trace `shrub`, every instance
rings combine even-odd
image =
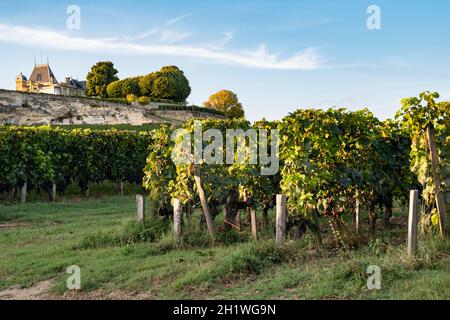
[[[132,94],[128,94],[126,97],[127,101],[130,103],[136,102],[138,98],[137,97],[136,95]]]
[[[150,102],[150,98],[146,96],[143,96],[138,99],[140,100],[138,100],[141,105],[148,105]]]
[[[123,81],[119,80],[118,80],[109,84],[107,88],[107,96],[110,98],[123,98],[122,89]]]

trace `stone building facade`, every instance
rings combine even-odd
[[[58,82],[49,64],[37,64],[34,68],[29,78],[28,78],[21,73],[16,78],[16,91],[34,93],[42,93],[67,96],[85,96],[86,86],[86,82],[76,80],[67,76],[63,82]]]

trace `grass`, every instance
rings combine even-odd
[[[161,124],[151,124],[135,125],[127,124],[105,125],[83,124],[79,124],[77,125],[53,125],[53,127],[59,127],[63,129],[71,130],[74,129],[81,129],[102,130],[106,130],[115,129],[119,130],[138,131],[138,132],[143,131],[151,131],[158,128]]]
[[[36,202],[23,205],[0,205],[0,291],[13,286],[29,287],[43,280],[54,279],[51,295],[55,297],[62,297],[66,290],[66,268],[72,264],[81,267],[82,290],[74,296],[80,298],[106,298],[110,297],[129,298],[136,297],[154,299],[343,299],[450,299],[450,242],[432,238],[421,239],[419,253],[416,259],[407,258],[404,241],[406,237],[404,228],[396,228],[392,231],[380,230],[378,238],[354,251],[334,250],[327,232],[323,249],[316,248],[314,237],[308,234],[296,241],[288,241],[284,248],[278,249],[273,244],[270,229],[263,232],[260,240],[252,242],[247,226],[243,233],[223,233],[218,229],[216,243],[211,243],[205,230],[193,222],[182,246],[171,238],[171,221],[149,219],[144,228],[134,223],[135,208],[134,197],[107,196],[88,200],[73,199],[55,203]],[[381,290],[368,290],[366,269],[371,265],[379,265],[382,273]]]
[[[89,184],[89,192],[91,198],[100,198],[106,196],[114,196],[119,194],[119,191],[115,183],[106,181],[102,182]],[[80,194],[82,193],[80,188],[75,182],[68,185],[63,196],[57,195],[58,201],[82,201],[87,199]],[[40,192],[34,189],[29,189],[27,195],[27,202],[33,203],[48,200],[48,194],[42,191]],[[20,203],[19,195],[16,194],[14,199],[11,198],[11,194],[7,192],[0,192],[0,210],[2,205],[6,204],[8,205]],[[138,193],[143,193],[144,191],[140,185],[128,182],[124,182],[124,195],[134,195]]]

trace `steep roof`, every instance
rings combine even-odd
[[[79,81],[70,77],[66,77],[64,81],[59,84],[61,85],[70,86],[74,88],[85,90],[86,90],[86,81]]]
[[[40,65],[36,65],[29,79],[30,81],[37,82],[47,82],[47,83],[51,82],[54,84],[58,84],[57,80],[48,64],[42,64]]]

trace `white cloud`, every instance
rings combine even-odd
[[[269,53],[264,45],[260,46],[257,50],[233,51],[217,50],[206,47],[187,45],[153,44],[137,44],[118,38],[112,38],[106,39],[79,37],[73,36],[68,33],[45,29],[20,26],[15,26],[0,24],[0,42],[21,44],[30,46],[45,47],[50,49],[85,52],[96,52],[113,54],[136,55],[167,55],[197,58],[247,67],[267,69],[304,70],[308,70],[317,69],[323,67],[326,61],[320,58],[314,48],[308,48],[287,58],[280,58],[278,55]]]
[[[211,49],[216,50],[217,50],[221,49],[227,45],[233,38],[234,35],[233,32],[225,32],[224,34],[223,32],[223,37],[218,41],[214,43],[205,44],[207,45],[205,46]]]
[[[185,13],[167,21],[166,23],[167,25],[171,25],[176,23],[192,15],[192,13]]]
[[[150,38],[156,39],[157,41],[167,43],[174,43],[179,42],[191,36],[191,34],[187,32],[181,32],[170,30],[166,30],[157,28],[153,28],[134,37],[124,37],[125,40],[142,40]]]

